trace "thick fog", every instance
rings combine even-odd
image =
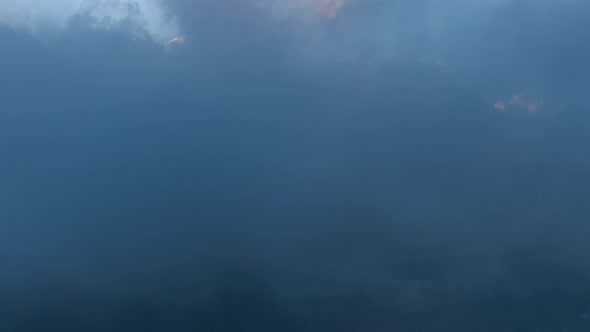
[[[0,332],[159,331],[278,331],[439,332],[456,331],[581,332],[590,330],[590,126],[589,75],[590,5],[586,1],[466,0],[250,0],[86,1],[0,0]]]

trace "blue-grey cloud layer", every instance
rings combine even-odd
[[[455,2],[444,9],[438,2],[347,2],[334,17],[319,16],[313,11],[279,16],[264,6],[252,6],[240,1],[177,1],[167,2],[165,9],[176,17],[185,43],[162,48],[160,43],[136,37],[126,29],[95,29],[84,16],[74,16],[56,38],[40,40],[26,31],[1,28],[0,85],[0,267],[0,329],[7,331],[454,331],[587,331],[589,322],[588,209],[590,158],[586,152],[590,122],[585,96],[587,6],[580,2]],[[528,106],[543,99],[532,113]],[[502,100],[504,112],[493,107]]]

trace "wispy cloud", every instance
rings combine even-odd
[[[504,102],[503,101],[499,101],[494,104],[494,108],[498,110],[503,111],[506,109],[506,106]]]
[[[345,4],[347,0],[261,0],[257,3],[271,8],[274,16],[279,18],[302,17],[314,17],[329,21],[335,19]]]
[[[328,19],[334,19],[344,4],[346,0],[321,0],[317,6],[318,6],[319,13]]]
[[[185,37],[174,37],[167,42],[170,44],[183,44],[185,41],[186,40]]]
[[[540,111],[545,104],[543,97],[537,95],[520,93],[513,95],[506,99],[497,101],[494,105],[494,108],[501,111],[509,111],[507,110],[518,111],[525,110],[529,112],[535,112]]]
[[[162,4],[156,0],[61,0],[57,1],[45,0],[1,0],[0,5],[0,24],[9,26],[18,29],[26,30],[38,36],[44,36],[67,28],[73,18],[84,18],[90,27],[98,29],[125,30],[137,38],[147,38],[160,43],[165,44],[174,37],[180,35],[178,26],[174,17],[167,12]]]

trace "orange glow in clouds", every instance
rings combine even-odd
[[[506,108],[505,103],[503,101],[500,101],[496,102],[494,106],[496,110],[504,111]]]
[[[320,2],[319,3],[317,8],[319,14],[330,20],[331,20],[335,18],[344,4],[346,0],[315,0]]]
[[[494,108],[500,111],[519,110],[528,110],[528,112],[536,112],[540,110],[545,104],[545,103],[541,96],[539,96],[528,94],[521,94],[513,94],[509,99],[505,100],[499,100],[494,104]]]
[[[264,6],[269,6],[280,19],[294,15],[296,16],[300,14],[306,15],[312,15],[328,21],[335,19],[345,4],[347,0],[258,0],[258,3]]]

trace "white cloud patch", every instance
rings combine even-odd
[[[160,1],[156,0],[0,0],[0,24],[9,26],[16,29],[26,30],[37,36],[43,37],[66,28],[73,18],[80,17],[87,19],[90,27],[101,29],[119,30],[124,29],[137,38],[147,38],[159,43],[165,44],[170,40],[179,36],[179,29],[176,20],[164,7]]]

